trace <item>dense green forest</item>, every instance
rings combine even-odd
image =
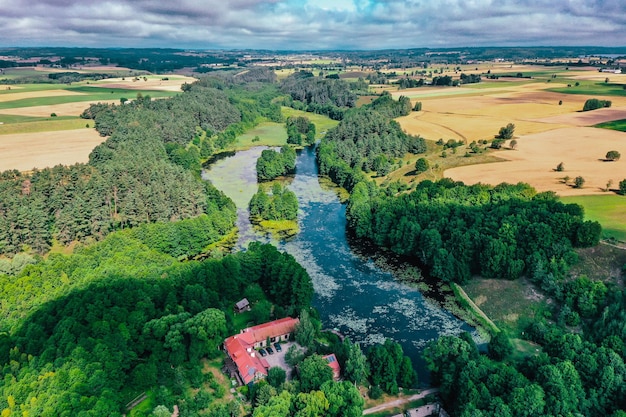
[[[232,304],[244,295],[255,302],[266,299],[276,306],[272,311],[276,317],[295,314],[309,306],[313,291],[309,276],[293,258],[268,245],[251,244],[248,250],[219,260],[179,263],[173,258],[123,234],[115,233],[99,243],[80,250],[69,256],[57,255],[24,270],[15,277],[1,277],[3,334],[0,344],[0,361],[2,365],[0,408],[31,416],[120,415],[129,398],[144,389],[162,386],[161,400],[170,407],[177,402],[186,410],[181,415],[196,415],[198,404],[186,389],[203,383],[202,375],[197,376],[199,359],[206,356],[214,358],[224,337],[233,332]]]
[[[318,148],[318,159],[321,175],[327,175],[337,184],[351,191],[355,185],[365,179],[364,173],[374,171],[381,176],[386,175],[395,163],[395,159],[403,157],[407,153],[419,154],[426,151],[426,145],[424,139],[420,137],[406,134],[397,122],[384,115],[380,111],[365,107],[349,111],[337,127],[329,131]]]
[[[281,147],[280,151],[275,151],[271,149],[267,149],[263,150],[256,163],[257,178],[261,181],[266,181],[275,179],[280,176],[292,173],[295,169],[296,159],[296,151],[288,145],[285,145]]]
[[[289,144],[300,145],[306,144],[307,145],[312,145],[315,141],[316,129],[315,124],[311,122],[308,118],[303,116],[295,117],[288,117],[286,121],[286,126],[288,138],[287,141]]]
[[[348,83],[339,79],[334,79],[314,77],[313,73],[306,71],[300,71],[291,75],[281,82],[281,92],[288,94],[287,98],[283,99],[283,104],[297,109],[319,114],[325,115],[335,120],[341,120],[347,108],[352,108],[356,106],[357,95],[353,90],[358,90],[364,88],[360,84],[352,86]]]
[[[0,253],[14,254],[28,248],[38,253],[46,253],[55,239],[62,244],[91,238],[100,239],[112,231],[149,223],[173,221],[207,215],[202,225],[206,239],[201,246],[213,243],[217,237],[234,224],[234,206],[209,184],[199,179],[201,161],[233,142],[236,136],[262,120],[282,121],[280,107],[270,102],[278,93],[273,85],[247,86],[216,79],[206,79],[187,86],[185,92],[168,100],[154,100],[139,96],[131,102],[119,105],[95,104],[86,109],[82,117],[94,119],[97,131],[108,139],[92,151],[89,163],[42,169],[29,174],[9,170],[0,175]]]
[[[444,179],[437,182],[423,181],[410,193],[399,195],[388,195],[365,183],[357,184],[350,198],[347,215],[349,226],[357,236],[370,239],[379,246],[391,248],[394,252],[416,258],[431,271],[432,275],[445,281],[466,282],[474,274],[495,278],[515,279],[537,264],[555,259],[573,263],[577,257],[571,248],[592,246],[598,243],[601,228],[597,222],[584,221],[582,207],[563,204],[551,193],[537,193],[527,184],[488,186],[479,184],[470,186]]]
[[[289,190],[277,182],[271,189],[271,193],[260,187],[258,191],[253,196],[249,204],[250,217],[256,217],[262,220],[296,220],[298,209],[298,201],[294,192]]]

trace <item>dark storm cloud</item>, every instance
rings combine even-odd
[[[198,1],[186,0],[168,1],[140,0],[136,1],[54,0],[0,0],[0,44],[6,46],[21,45],[210,47],[291,49],[366,48],[398,48],[428,46],[491,45],[597,45],[616,46],[626,44],[623,34],[626,27],[626,2],[616,0],[588,1],[577,0],[548,2],[531,0],[441,0],[437,1],[409,0],[218,0]]]

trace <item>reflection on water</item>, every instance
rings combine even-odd
[[[355,341],[368,345],[381,342],[388,337],[402,344],[405,351],[412,359],[418,371],[421,385],[430,380],[420,355],[426,344],[441,335],[449,335],[472,330],[468,325],[423,296],[418,290],[394,279],[390,273],[382,270],[372,261],[357,255],[351,250],[346,235],[345,205],[341,204],[335,192],[321,187],[318,180],[314,149],[309,148],[302,151],[298,157],[295,177],[288,187],[298,196],[300,210],[298,217],[300,233],[289,241],[272,242],[295,257],[311,276],[315,290],[314,305],[320,313],[325,327],[337,329]],[[239,245],[244,248],[250,240],[270,241],[268,237],[257,234],[250,226],[247,213],[247,203],[257,190],[255,164],[263,148],[254,148],[215,162],[205,174],[204,178],[212,181],[216,187],[233,199],[238,207],[240,232]]]

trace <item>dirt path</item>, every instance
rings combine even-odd
[[[499,329],[487,315],[480,309],[466,293],[460,285],[454,284],[458,290],[459,294],[469,303],[473,310],[477,313],[491,326],[493,331],[499,332]]]
[[[397,407],[402,405],[416,400],[421,399],[429,395],[434,394],[438,392],[438,388],[432,388],[423,391],[418,394],[413,395],[408,397],[401,398],[384,403],[364,410],[362,415],[372,414],[386,409],[391,408]]]

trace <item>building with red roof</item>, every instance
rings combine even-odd
[[[340,365],[334,353],[322,357],[328,362],[328,366],[332,369],[333,373],[333,378],[336,382],[340,379],[341,369]]]
[[[238,374],[244,384],[250,384],[266,377],[269,365],[265,359],[261,357],[259,353],[256,349],[262,348],[267,346],[267,342],[271,343],[288,341],[300,319],[287,317],[285,318],[262,324],[244,329],[239,334],[231,336],[224,341],[224,348],[228,356],[236,366]]]

